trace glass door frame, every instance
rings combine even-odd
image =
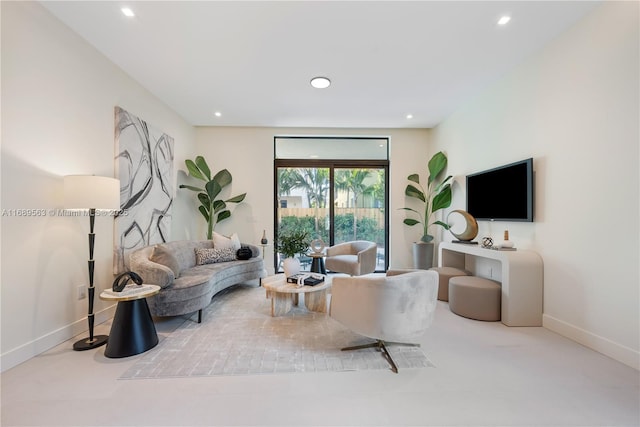
[[[278,212],[279,207],[278,196],[278,168],[329,168],[329,215],[330,219],[329,224],[329,231],[330,241],[324,243],[328,246],[334,245],[334,225],[335,211],[334,207],[335,193],[335,185],[334,174],[336,168],[369,169],[383,169],[385,174],[384,187],[385,192],[384,209],[384,240],[385,244],[384,259],[384,272],[389,268],[389,228],[390,224],[389,205],[389,160],[361,160],[321,159],[274,159],[273,175],[274,179],[274,239],[273,264],[276,273],[278,266],[278,254],[275,248],[275,243],[278,238],[279,221]],[[375,272],[381,272],[379,269]]]

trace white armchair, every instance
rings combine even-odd
[[[438,289],[438,275],[435,271],[421,270],[389,270],[386,276],[371,275],[363,277],[333,277],[330,308],[330,316],[355,332],[376,340],[376,342],[359,346],[343,348],[343,351],[374,347],[378,348],[391,367],[392,371],[397,373],[397,368],[385,345],[385,341],[408,344],[418,344],[420,338],[432,322],[435,313]]]
[[[326,249],[326,254],[325,267],[329,270],[348,274],[352,276],[358,276],[374,272],[376,267],[377,259],[377,243],[368,241],[352,241],[334,245]]]

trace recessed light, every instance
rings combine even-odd
[[[411,114],[407,114],[406,117],[408,119],[412,119],[413,117],[413,115]]]
[[[324,77],[313,77],[315,78],[311,79],[310,84],[315,88],[321,89],[326,88],[330,86],[331,82],[328,78]]]
[[[214,114],[216,117],[221,117],[221,112],[216,111]]]
[[[506,15],[504,15],[497,21],[498,25],[506,25],[511,19],[511,17]]]
[[[128,7],[125,7],[121,8],[121,11],[125,16],[130,17],[134,17],[135,15],[133,11],[129,8]]]

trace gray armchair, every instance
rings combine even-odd
[[[438,275],[435,271],[421,270],[389,270],[386,276],[344,277],[333,277],[331,296],[330,316],[355,332],[376,340],[376,342],[359,346],[343,348],[343,351],[373,347],[378,348],[391,367],[392,372],[397,373],[397,368],[384,342],[416,344],[432,322],[435,313],[438,289]]]
[[[336,272],[345,273],[354,276],[358,276],[374,272],[376,267],[377,259],[377,243],[368,241],[352,241],[334,245],[326,249],[326,256],[325,265],[327,269]]]

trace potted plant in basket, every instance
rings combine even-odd
[[[293,230],[291,231],[284,231],[278,235],[276,243],[276,250],[286,258],[283,261],[283,266],[286,277],[289,277],[300,272],[301,267],[299,259],[294,257],[298,254],[305,252],[309,246],[308,232],[304,230]]]
[[[408,207],[400,208],[416,214],[417,218],[405,218],[403,222],[409,226],[420,224],[422,228],[422,236],[419,242],[414,243],[413,248],[414,268],[427,269],[432,267],[434,249],[433,236],[429,234],[429,226],[434,225],[442,226],[446,231],[451,227],[443,221],[430,221],[433,214],[439,210],[450,207],[452,198],[452,192],[450,182],[452,175],[442,178],[448,162],[446,155],[442,152],[438,152],[428,161],[428,169],[429,173],[426,190],[420,183],[419,174],[410,174],[407,179],[415,184],[408,184],[405,190],[405,195],[420,202],[421,206],[419,210]]]

